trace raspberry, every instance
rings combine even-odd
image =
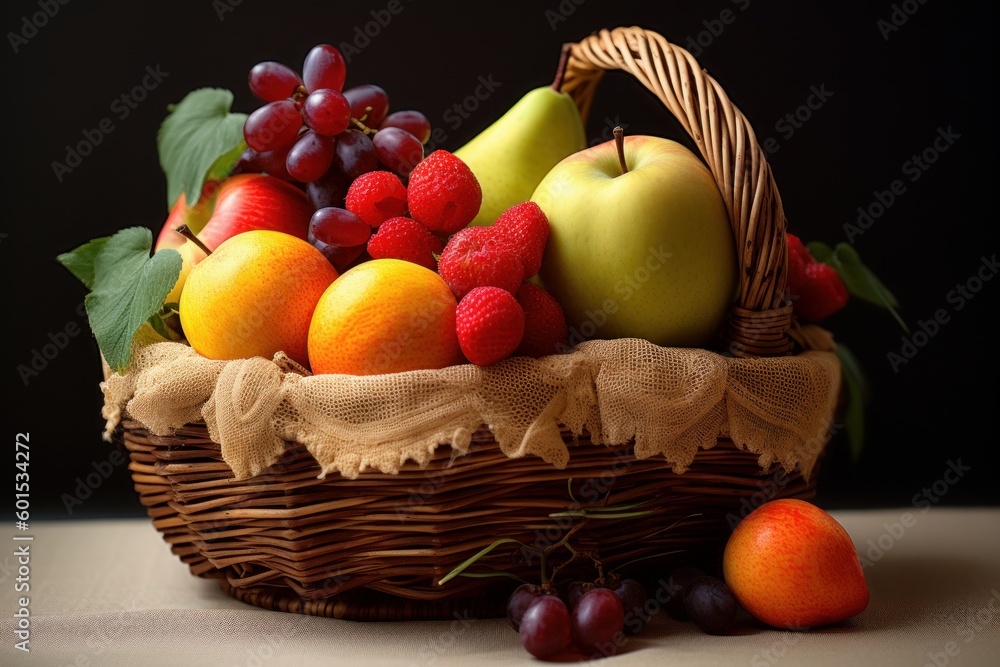
[[[516,352],[519,356],[540,357],[555,354],[565,349],[567,345],[568,331],[563,310],[557,300],[542,288],[530,283],[525,283],[517,290],[516,299],[526,314],[523,338]]]
[[[456,330],[461,350],[470,362],[483,366],[490,365],[510,356],[521,342],[525,326],[525,314],[513,295],[504,289],[489,286],[474,288],[460,300],[456,312]]]
[[[550,229],[547,217],[536,203],[528,201],[511,207],[500,215],[492,226],[497,237],[514,249],[516,255],[521,258],[525,269],[522,280],[526,280],[537,274],[540,268]]]
[[[408,217],[394,217],[384,221],[368,242],[367,249],[369,254],[373,259],[392,258],[409,261],[436,271],[436,261],[434,255],[439,255],[442,251],[442,241],[422,225]]]
[[[498,287],[512,293],[516,292],[522,280],[524,270],[519,259],[509,247],[495,241],[491,227],[469,227],[454,234],[445,247],[439,261],[438,272],[452,290],[456,297],[460,299],[474,288],[488,286]]]
[[[463,228],[476,217],[482,201],[482,191],[476,176],[462,160],[446,150],[436,150],[418,163],[409,176],[407,202],[411,216],[432,231],[448,235],[452,234]]]
[[[835,313],[845,306],[849,298],[849,294],[836,269],[826,264],[816,261],[796,235],[787,234],[788,254],[788,290],[793,300],[793,310],[798,317],[804,320],[815,322],[821,321]]]
[[[407,210],[407,190],[397,175],[387,171],[373,171],[361,175],[352,182],[345,197],[345,207],[373,227],[377,227],[389,218],[404,216]]]

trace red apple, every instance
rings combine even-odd
[[[206,184],[202,196],[194,207],[187,206],[185,194],[181,194],[171,211],[158,237],[155,249],[176,248],[182,257],[183,265],[178,280],[165,302],[178,302],[182,288],[192,267],[207,256],[197,246],[173,230],[181,224],[186,224],[209,249],[213,250],[224,241],[239,233],[252,230],[275,230],[306,240],[309,222],[313,212],[303,192],[287,182],[262,174],[243,174],[230,177],[221,182]]]
[[[204,185],[201,196],[193,208],[187,204],[185,192],[182,192],[174,204],[158,236],[155,246],[156,251],[163,248],[179,248],[189,241],[186,238],[173,230],[185,223],[194,233],[201,231],[211,217],[213,212],[217,195],[221,186],[221,182],[210,181]]]
[[[865,610],[869,601],[869,591],[856,549],[848,533],[831,515],[813,504],[798,499],[780,499],[765,503],[751,513],[735,528],[726,545],[723,558],[725,581],[738,601],[751,615],[773,627],[789,629],[802,629],[841,622]]]

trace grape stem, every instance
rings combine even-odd
[[[351,117],[351,124],[355,127],[363,132],[367,135],[371,135],[375,134],[379,130],[366,126],[361,120]]]
[[[211,255],[212,251],[202,242],[197,237],[185,223],[173,229],[174,231],[180,234],[193,243],[207,255]]]
[[[549,578],[550,582],[554,582],[559,571],[566,566],[578,559],[582,554],[574,550],[571,550],[572,557],[553,567]],[[564,546],[570,547],[568,544]]]
[[[603,564],[598,557],[588,554],[593,562],[596,569],[597,569],[598,577],[594,582],[599,586],[604,586],[605,582],[605,577],[603,569]]]
[[[365,124],[372,110],[372,106],[365,106],[364,113],[360,118],[351,117],[351,124],[363,132],[367,135],[371,135],[376,134],[378,130],[375,128],[370,127]]]
[[[547,564],[548,556],[559,548],[564,546],[568,546],[568,542],[571,537],[587,523],[587,517],[584,520],[572,527],[562,539],[543,550],[540,555],[540,577],[543,588],[547,589],[551,587],[551,578],[547,572]],[[556,574],[558,568],[553,570],[552,577]]]

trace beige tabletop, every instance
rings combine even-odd
[[[8,546],[0,556],[3,607],[1,665],[213,665],[236,666],[323,665],[431,667],[541,664],[522,650],[517,636],[502,619],[399,623],[357,623],[265,611],[228,598],[212,582],[192,577],[147,520],[35,522],[28,532],[5,531]],[[646,665],[748,665],[752,667],[848,665],[1000,665],[1000,509],[954,509],[932,507],[834,513],[850,533],[863,558],[872,596],[868,610],[845,625],[798,634],[745,625],[736,636],[711,637],[661,614],[653,619],[643,634],[629,642],[624,654],[595,663],[615,667]],[[18,558],[13,551],[30,543],[30,655],[14,648],[18,603]],[[31,542],[12,539],[32,535]]]

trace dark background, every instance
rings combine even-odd
[[[818,502],[827,507],[906,506],[956,461],[972,468],[940,498],[943,504],[995,504],[996,330],[993,325],[1000,280],[990,281],[959,311],[946,295],[998,251],[995,213],[993,49],[996,8],[985,3],[901,2],[913,15],[885,38],[877,23],[894,12],[888,0],[860,10],[835,2],[767,2],[760,0],[655,3],[593,0],[454,4],[400,0],[403,8],[349,63],[347,85],[375,82],[389,91],[393,109],[419,108],[449,135],[442,148],[456,149],[492,122],[531,88],[550,82],[562,44],[604,27],[641,24],[684,46],[701,34],[700,61],[753,123],[760,141],[773,136],[781,147],[770,159],[792,231],[806,240],[847,241],[843,227],[899,178],[907,189],[854,243],[859,253],[897,295],[911,329],[943,307],[951,316],[910,362],[893,371],[886,354],[900,351],[902,332],[887,314],[856,301],[826,324],[861,359],[872,384],[867,446],[855,465],[842,434],[832,440],[821,471]],[[31,432],[32,516],[67,517],[61,495],[77,493],[78,479],[101,468],[110,476],[72,511],[73,518],[142,513],[127,472],[102,439],[99,352],[77,310],[85,291],[53,258],[87,240],[136,223],[158,230],[166,216],[165,181],[158,165],[154,135],[169,105],[201,85],[233,89],[237,111],[257,108],[245,85],[247,70],[259,60],[276,59],[298,68],[311,45],[346,42],[388,2],[321,3],[205,1],[186,3],[71,2],[17,49],[5,44],[5,218],[0,254],[6,275],[6,420],[9,433]],[[588,124],[588,135],[596,142],[613,122],[625,124],[629,133],[681,138],[678,127],[651,95],[625,73],[605,76]],[[116,128],[60,183],[50,165],[107,116]],[[124,121],[114,117],[111,102],[140,83],[149,65],[169,74]],[[17,371],[56,334],[75,324],[83,329],[26,385]],[[941,127],[961,136],[913,183],[902,164],[931,145]],[[489,75],[501,85],[456,129],[443,115]],[[813,86],[833,93],[789,138],[775,124],[808,100]],[[40,11],[38,3],[21,0],[5,4],[4,31],[22,31],[24,17]],[[736,18],[728,25],[716,21],[727,8]]]

